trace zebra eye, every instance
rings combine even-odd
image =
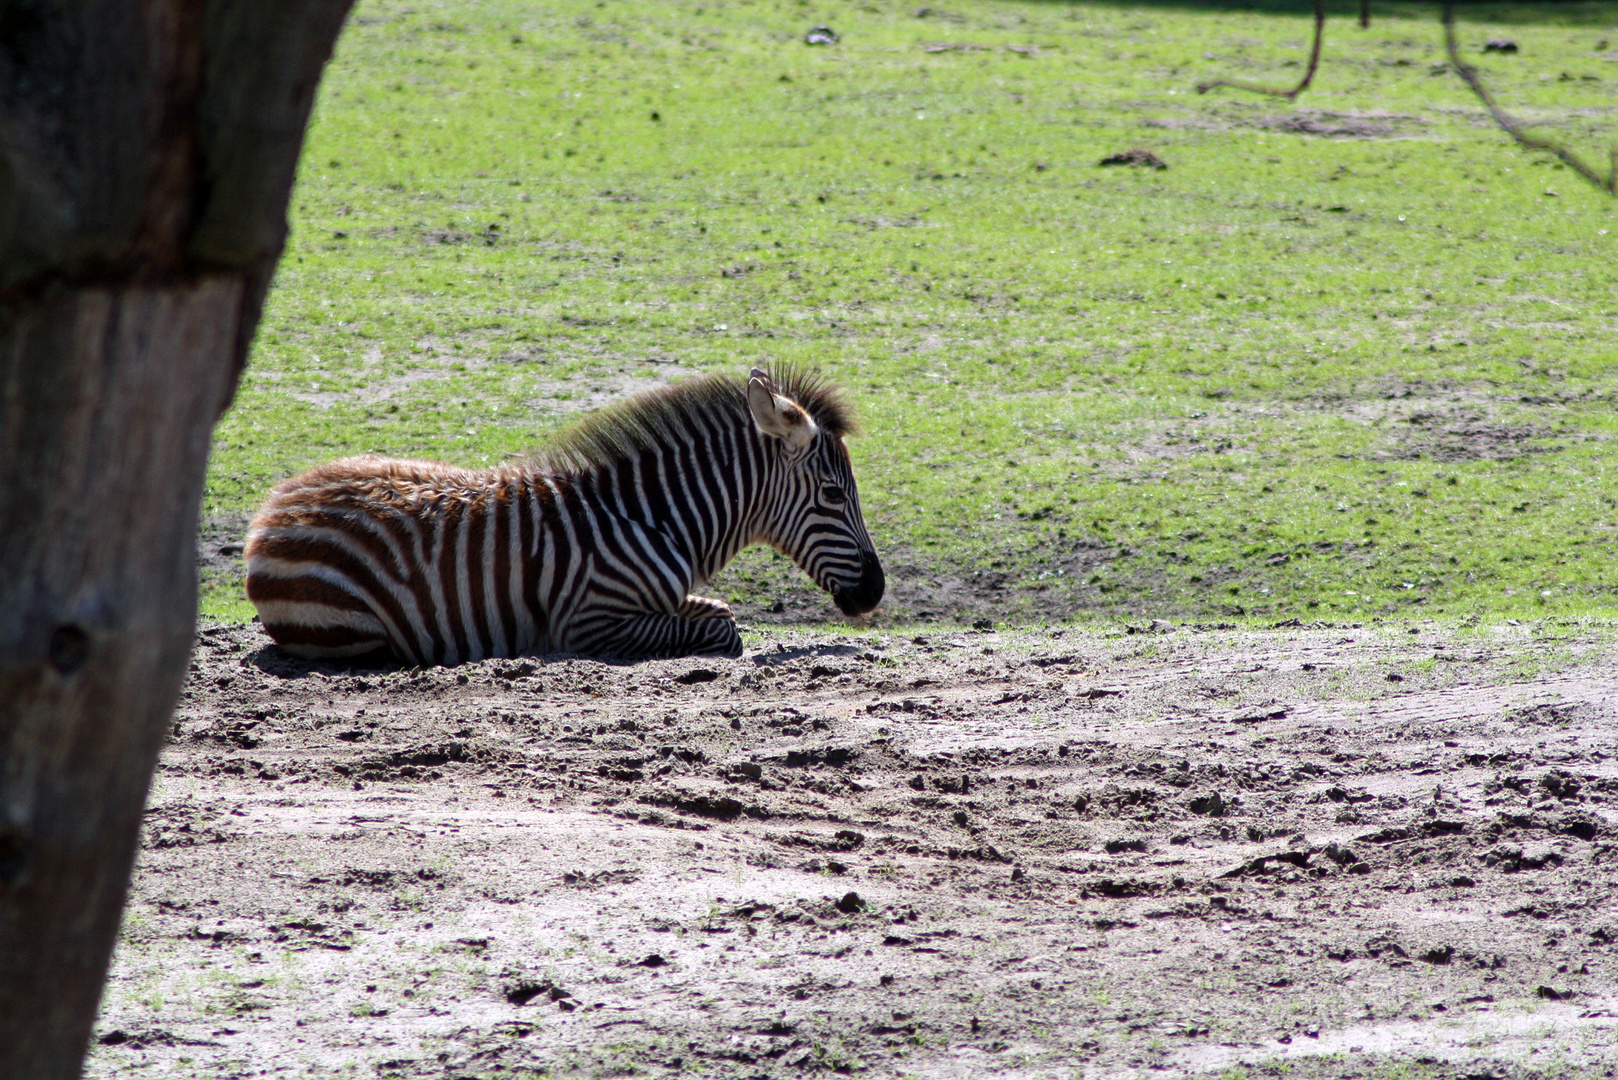
[[[821,493],[823,501],[834,506],[841,505],[846,502],[846,496],[843,489],[836,485],[828,484],[823,487]]]

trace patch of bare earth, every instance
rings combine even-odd
[[[1318,137],[1352,139],[1379,139],[1417,136],[1427,125],[1427,121],[1417,116],[1387,112],[1338,112],[1309,109],[1296,109],[1283,113],[1260,113],[1257,106],[1239,106],[1227,105],[1222,116],[1185,114],[1168,117],[1153,117],[1142,121],[1143,127],[1173,130],[1227,130],[1234,127],[1248,127]]]
[[[1203,1076],[1246,1063],[1261,1075],[1365,1077],[1399,1061],[1415,1076],[1607,1077],[1618,1054],[1617,684],[1605,630],[1543,625],[1459,637],[1426,628],[1163,629],[1156,633],[933,631],[838,637],[773,630],[744,656],[615,666],[579,659],[498,660],[451,670],[349,670],[288,660],[251,627],[205,628],[150,803],[141,858],[90,1065],[91,1077],[667,1075]]]
[[[1377,444],[1367,454],[1374,459],[1430,460],[1445,463],[1485,460],[1501,461],[1563,451],[1569,442],[1601,438],[1594,434],[1572,431],[1563,421],[1565,415],[1553,407],[1569,403],[1562,399],[1524,395],[1504,409],[1499,402],[1477,392],[1422,383],[1386,382],[1374,396],[1319,399],[1308,406],[1317,413],[1328,413],[1361,423],[1377,433]]]

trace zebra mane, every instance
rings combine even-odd
[[[645,451],[685,435],[716,414],[735,413],[750,419],[746,380],[728,375],[711,374],[649,390],[586,415],[528,458],[529,463],[538,468],[571,471],[638,458]],[[817,372],[779,364],[768,371],[777,392],[791,398],[807,411],[817,426],[838,438],[858,430],[843,392]]]

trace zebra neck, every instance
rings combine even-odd
[[[670,447],[634,460],[601,465],[576,477],[579,490],[602,511],[637,524],[662,538],[691,568],[693,587],[712,578],[743,548],[764,538],[767,492],[780,480],[777,461],[766,451],[748,423],[746,431],[717,433],[712,437]]]

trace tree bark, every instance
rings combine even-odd
[[[195,532],[212,427],[231,399],[286,232],[285,209],[317,81],[351,0],[19,0],[0,9],[0,1080],[55,1080],[79,1075],[116,934],[148,785],[188,661],[196,611]]]

